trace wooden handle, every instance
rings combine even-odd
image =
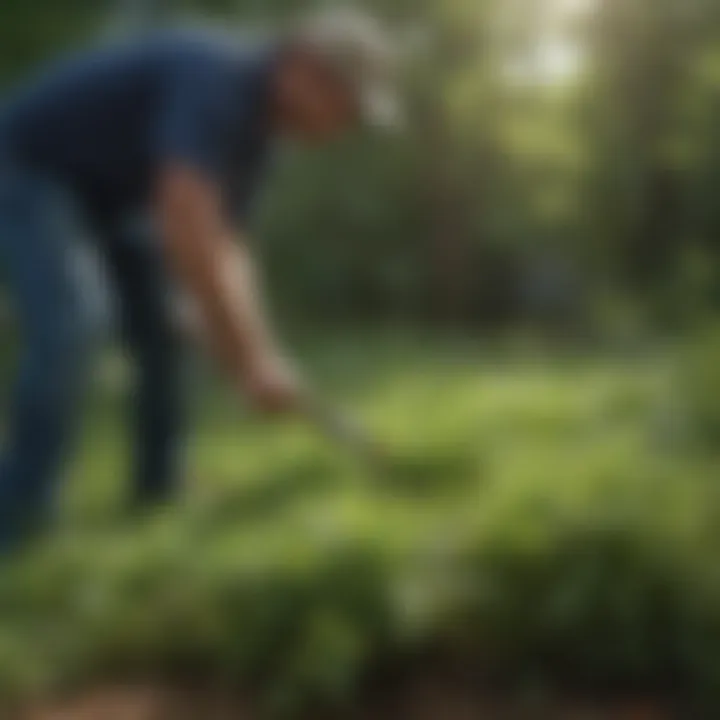
[[[355,419],[346,415],[335,408],[320,402],[317,398],[307,397],[303,404],[305,415],[323,434],[333,441],[345,447],[366,464],[376,466],[381,455],[377,444],[364,427],[359,424]]]

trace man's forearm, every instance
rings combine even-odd
[[[259,359],[274,351],[274,346],[259,297],[252,260],[248,251],[235,245],[212,203],[192,202],[184,202],[182,187],[167,201],[160,214],[166,256],[177,277],[196,304],[202,319],[204,334],[214,353],[235,380],[240,373],[246,371]]]
[[[235,312],[235,323],[239,332],[243,367],[251,367],[263,359],[277,355],[277,344],[264,306],[262,292],[254,260],[250,251],[245,245],[236,243],[226,236],[222,241],[226,258],[223,268],[223,280],[229,300]]]

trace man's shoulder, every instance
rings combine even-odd
[[[238,68],[249,67],[262,62],[269,54],[272,43],[268,39],[244,33],[233,33],[221,27],[205,26],[201,27],[181,25],[149,32],[132,38],[111,38],[92,45],[58,60],[48,71],[40,75],[46,79],[51,76],[57,79],[82,75],[94,76],[130,72],[144,73],[149,70],[170,71],[177,67],[202,68]]]
[[[222,64],[227,63],[252,66],[270,57],[274,53],[275,42],[269,37],[246,31],[231,31],[223,27],[211,26],[177,26],[149,34],[136,42],[151,52],[158,51],[166,57],[201,61],[206,60]]]

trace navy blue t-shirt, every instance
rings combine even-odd
[[[177,161],[200,171],[221,187],[229,220],[241,221],[263,167],[269,145],[268,100],[271,69],[277,52],[269,43],[247,43],[219,33],[200,31],[172,31],[144,37],[132,42],[86,52],[46,74],[11,98],[0,122],[0,134],[15,161],[28,164],[72,187],[93,212],[112,218],[147,207],[156,173],[164,162]]]

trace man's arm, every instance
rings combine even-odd
[[[164,252],[170,267],[183,287],[195,301],[200,312],[210,347],[235,384],[247,391],[253,401],[263,410],[277,411],[289,409],[297,405],[299,392],[295,380],[278,349],[263,310],[252,261],[248,250],[233,243],[230,231],[223,218],[219,193],[213,184],[196,171],[179,164],[169,164],[161,170],[156,190],[155,209],[161,232]]]

